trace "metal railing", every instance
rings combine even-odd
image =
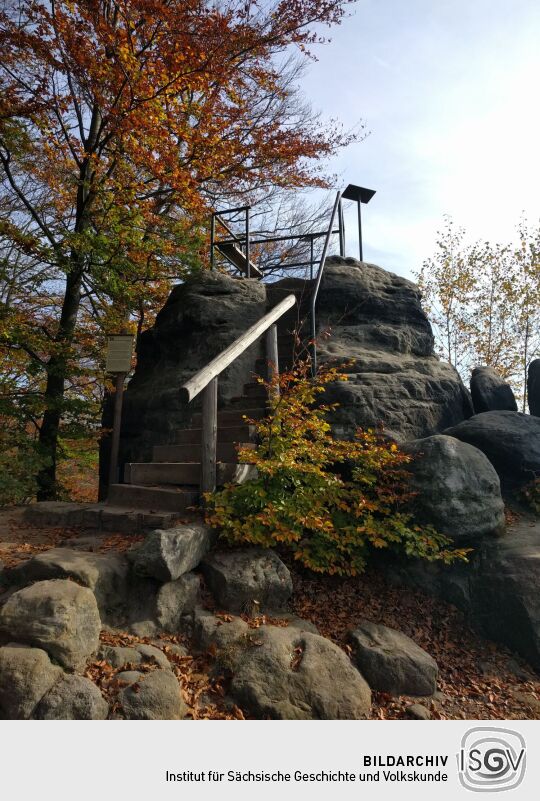
[[[333,233],[334,221],[337,213],[340,219],[340,224],[338,230],[340,234],[340,256],[344,256],[345,250],[345,242],[343,222],[342,191],[338,191],[335,200],[330,221],[325,238],[314,288],[311,298],[310,305],[310,329],[311,339],[310,343],[311,357],[311,372],[314,377],[317,371],[316,324],[316,306],[319,290],[327,256],[330,239]]]

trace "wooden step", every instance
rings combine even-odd
[[[218,442],[244,442],[253,440],[256,434],[255,426],[247,425],[224,427],[217,428]],[[176,444],[194,444],[201,443],[202,433],[202,428],[191,428],[189,429],[181,429],[175,432]]]
[[[266,388],[261,384],[257,382],[250,382],[244,385],[244,395],[250,398],[266,398],[267,394]]]
[[[201,450],[200,445],[196,443],[195,444],[169,445],[154,446],[152,456],[153,462],[200,462]],[[238,462],[237,447],[255,448],[255,443],[249,442],[239,444],[231,442],[218,442],[217,447],[217,460],[221,462]]]
[[[141,486],[147,486],[170,485],[192,487],[199,486],[201,474],[201,464],[196,462],[184,463],[159,462],[155,463],[127,463],[124,468],[124,479],[127,484]],[[253,465],[217,462],[217,485],[221,486],[226,483],[242,483],[256,475],[256,471]]]
[[[253,419],[259,419],[265,416],[266,412],[265,408],[259,406],[258,408],[234,409],[229,409],[218,412],[218,430],[220,426],[232,426],[245,424],[245,417]],[[195,428],[201,427],[202,423],[202,413],[196,413],[192,415],[191,426]]]
[[[131,484],[114,484],[109,489],[108,504],[115,506],[136,509],[142,509],[148,512],[170,512],[181,513],[198,504],[199,498],[199,493],[195,491],[170,487],[159,487],[139,486]]]

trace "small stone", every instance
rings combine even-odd
[[[137,644],[132,647],[102,646],[97,657],[107,662],[113,667],[118,669],[128,665],[157,664],[160,668],[169,669],[170,665],[166,657],[161,650],[153,646],[141,643]]]
[[[430,720],[432,716],[430,711],[424,705],[420,704],[414,704],[406,708],[406,713],[408,717],[419,720]]]
[[[128,557],[132,563],[135,571],[138,575],[151,577],[163,582],[174,581],[184,574],[196,568],[212,543],[212,532],[208,527],[202,524],[180,525],[167,530],[156,530],[147,535],[142,544],[128,552]]]
[[[34,719],[45,720],[106,720],[109,709],[107,703],[96,685],[88,679],[77,675],[64,675],[59,680],[43,698],[39,704],[34,714]]]
[[[170,671],[160,670],[154,670],[138,679],[120,692],[119,698],[125,717],[131,720],[181,720],[186,716],[188,709],[182,698],[178,681]]]
[[[164,584],[158,591],[156,599],[156,619],[161,631],[174,633],[178,632],[181,626],[181,618],[194,609],[198,599],[200,582],[198,576],[193,573],[187,573],[176,580]]]

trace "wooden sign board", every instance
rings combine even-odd
[[[115,335],[107,337],[108,343],[106,365],[106,372],[113,373],[127,373],[131,370],[131,365],[134,337],[133,335]]]

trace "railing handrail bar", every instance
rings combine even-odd
[[[181,387],[180,391],[187,403],[192,400],[217,376],[225,369],[283,315],[289,309],[296,304],[296,295],[290,294],[240,336],[229,346],[205,366],[196,373]]]
[[[214,213],[214,216],[217,222],[222,225],[223,228],[233,237],[233,241],[240,242],[240,244],[243,240],[233,232],[225,222],[221,219],[217,213]],[[215,245],[218,246],[221,242],[216,242]]]
[[[312,374],[315,375],[317,370],[316,339],[316,326],[315,309],[320,285],[325,265],[330,239],[333,233],[334,223],[335,217],[341,202],[342,192],[337,191],[331,217],[323,247],[314,289],[312,294],[310,306],[311,326],[311,340],[312,362],[311,364]]]

